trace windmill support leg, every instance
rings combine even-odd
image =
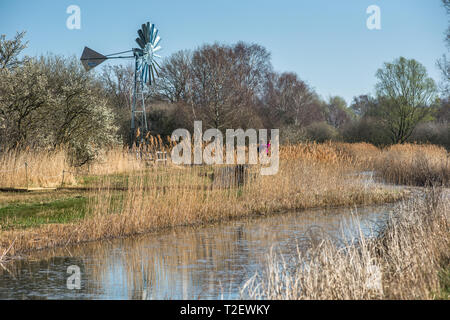
[[[135,67],[134,84],[133,99],[131,115],[131,119],[130,138],[130,147],[131,145],[132,147],[135,142],[136,137],[135,118],[136,109],[137,95],[137,75],[138,61],[136,56],[135,63]]]
[[[130,145],[143,143],[145,136],[149,129],[147,119],[145,101],[144,86],[144,82],[139,78],[138,73],[138,64],[136,59],[135,80],[132,111],[131,120],[131,143]],[[139,137],[137,134],[137,130],[139,130]]]

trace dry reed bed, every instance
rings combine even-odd
[[[100,151],[97,157],[97,161],[81,166],[73,166],[66,148],[62,146],[52,150],[46,150],[34,151],[27,148],[26,150],[18,149],[0,153],[0,188],[52,187],[58,187],[62,185],[68,186],[77,184],[76,176],[85,175],[104,175],[128,173],[147,169],[150,155],[154,156],[156,151],[168,151],[173,144],[168,142],[164,143],[163,139],[159,136],[155,137],[149,135],[145,138],[150,143],[142,147],[138,147],[134,146],[130,149],[118,146],[114,146],[106,150]]]
[[[134,150],[129,151],[126,149],[118,147],[114,147],[100,153],[97,161],[81,167],[75,167],[70,164],[69,158],[65,149],[61,148],[51,151],[41,151],[35,152],[29,151],[10,151],[6,153],[0,154],[0,188],[50,187],[69,186],[77,185],[77,176],[93,175],[91,176],[128,173],[135,171],[143,170],[148,168],[147,163],[139,158],[141,152]]]
[[[208,186],[208,180],[198,178],[203,174],[201,167],[176,167],[143,169],[147,164],[123,149],[112,149],[102,155],[103,162],[92,165],[90,169],[93,174],[108,174],[125,172],[128,188],[121,196],[120,207],[113,199],[117,196],[113,190],[107,190],[112,183],[106,178],[99,187],[106,189],[91,193],[89,204],[90,214],[80,223],[60,225],[53,224],[25,231],[1,231],[0,248],[4,249],[17,238],[11,254],[42,248],[107,238],[127,236],[180,225],[193,225],[237,218],[257,214],[269,214],[280,211],[329,206],[352,206],[356,204],[373,204],[394,201],[400,198],[402,194],[387,191],[365,182],[357,176],[349,174],[377,166],[385,179],[397,167],[396,176],[409,175],[418,153],[433,161],[442,162],[447,153],[439,147],[410,145],[393,147],[382,151],[368,144],[327,143],[323,144],[307,143],[281,147],[280,153],[281,157],[280,172],[273,176],[262,176],[258,174],[241,189],[233,188],[223,190],[196,188],[200,186]],[[15,164],[26,158],[38,169],[29,172],[32,180],[33,173],[56,173],[67,166],[67,161],[62,151],[54,153],[32,155],[32,153],[3,155],[1,163]],[[153,148],[162,147],[163,141],[155,139]],[[161,185],[178,187],[160,190]],[[394,157],[393,152],[398,152],[402,156]],[[391,165],[391,161],[397,161],[398,166]],[[383,162],[386,166],[383,172]]]
[[[195,225],[260,214],[264,215],[282,211],[324,206],[340,206],[381,203],[397,200],[402,196],[366,183],[352,173],[363,170],[377,169],[380,176],[388,181],[415,184],[411,176],[414,172],[420,157],[425,157],[427,164],[448,172],[448,153],[438,147],[413,145],[395,146],[382,150],[367,144],[328,143],[324,144],[309,143],[282,147],[280,171],[277,175],[265,177],[258,175],[241,188],[217,189],[195,187],[209,184],[207,180],[198,178],[203,174],[202,167],[175,167],[144,169],[148,166],[124,149],[114,149],[103,154],[102,161],[89,167],[91,174],[108,174],[128,172],[127,180],[128,190],[121,194],[119,203],[116,192],[108,189],[112,183],[105,178],[98,191],[91,194],[88,207],[91,214],[78,223],[45,225],[35,229],[1,231],[0,254],[14,244],[8,252],[9,256],[33,251],[37,249],[62,246],[94,240],[138,234],[183,225]],[[343,250],[326,241],[311,249],[308,254],[300,253],[300,262],[309,259],[309,270],[290,270],[273,255],[271,267],[263,278],[253,278],[245,289],[251,298],[291,299],[430,298],[440,288],[434,271],[439,268],[439,260],[449,252],[448,227],[449,200],[437,203],[428,199],[406,202],[381,239],[373,241],[368,239]],[[56,174],[68,166],[63,153],[30,154],[11,154],[0,157],[1,169],[22,162],[24,157],[38,169],[30,172],[30,178],[36,184],[40,173]],[[366,287],[367,281],[373,274],[374,264],[382,270],[382,290]],[[180,188],[158,189],[161,184]]]
[[[315,156],[289,160],[285,159],[281,160],[279,174],[271,176],[262,176],[258,174],[241,188],[216,189],[212,188],[199,188],[191,183],[202,174],[202,167],[164,168],[161,175],[155,174],[155,170],[149,170],[126,176],[128,186],[128,190],[118,195],[116,191],[108,189],[109,183],[107,178],[97,192],[92,193],[88,202],[89,215],[79,223],[59,225],[54,224],[23,231],[17,230],[1,231],[0,248],[5,248],[16,238],[11,254],[19,253],[36,249],[115,237],[119,237],[142,233],[160,229],[183,225],[192,225],[215,222],[258,214],[262,215],[275,213],[280,211],[329,206],[351,206],[361,204],[378,204],[397,200],[403,195],[398,192],[389,192],[373,185],[368,185],[362,180],[348,174],[353,165],[332,156],[334,160],[318,161]],[[179,186],[179,188],[158,189],[161,183],[170,186]],[[119,196],[120,201],[115,200]]]
[[[409,144],[391,146],[382,150],[372,145],[365,143],[358,143],[354,144],[333,142],[321,143],[303,143],[280,147],[280,159],[285,160],[299,160],[332,165],[345,164],[349,172],[370,170],[374,170],[380,178],[390,183],[423,186],[437,184],[449,185],[450,172],[449,153],[443,148],[438,146]],[[146,170],[154,166],[154,162],[149,161],[150,157],[154,160],[156,151],[163,151],[169,154],[174,144],[160,137],[148,136],[149,145],[138,148],[134,147],[130,150],[119,147],[114,147],[104,151],[98,156],[98,161],[80,168],[75,168],[70,166],[67,155],[63,148],[51,151],[34,152],[30,151],[11,151],[0,155],[0,187],[36,187],[53,187],[61,185],[64,170],[64,185],[74,185],[78,175],[107,175],[129,173]],[[28,167],[26,171],[25,162]]]
[[[134,147],[130,149],[119,147],[113,147],[100,153],[97,161],[81,167],[71,167],[67,153],[63,147],[50,151],[11,151],[0,154],[0,187],[8,188],[19,187],[56,187],[61,185],[64,170],[64,185],[74,185],[78,175],[107,175],[129,173],[150,169],[154,163],[148,159],[154,160],[157,151],[167,152],[169,156],[173,143],[160,137],[147,136],[148,145],[140,147]],[[356,167],[366,167],[376,156],[380,154],[380,150],[369,144],[363,143],[353,144],[328,142],[323,144],[309,143],[280,147],[280,157],[284,160],[294,160],[298,159],[330,164],[345,163],[352,169]],[[27,162],[27,171],[24,167]]]
[[[402,145],[396,145],[386,148],[374,162],[374,168],[378,175],[385,181],[390,183],[406,185],[423,186],[441,185],[446,186],[450,186],[450,168],[449,153],[442,147],[431,145],[404,144]]]
[[[67,155],[64,149],[58,148],[57,150],[51,151],[45,151],[35,152],[30,150],[18,151],[11,151],[0,154],[0,187],[6,188],[25,187],[55,187],[60,185],[62,181],[63,170],[70,171],[70,167]],[[74,175],[70,172],[65,172],[64,178],[65,183],[72,184],[75,182]]]
[[[442,197],[442,193],[436,189],[429,189],[424,198],[407,200],[390,217],[383,233],[376,238],[372,239],[362,237],[358,243],[349,243],[341,248],[328,239],[312,239],[307,250],[299,251],[298,258],[294,266],[288,264],[277,254],[272,252],[265,273],[252,277],[243,287],[241,292],[243,297],[254,299],[406,299],[433,299],[440,296],[441,289],[438,273],[444,268],[448,269],[450,258],[450,199]]]

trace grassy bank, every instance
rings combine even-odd
[[[41,199],[44,201],[25,203],[12,203],[0,208],[0,220],[1,230],[4,231],[16,229],[26,229],[40,226],[45,224],[66,223],[71,223],[83,219],[85,216],[87,198],[80,196],[76,196],[76,197],[64,198],[54,200],[46,199]]]
[[[329,239],[310,239],[307,249],[299,253],[298,260],[294,265],[285,263],[281,257],[275,253],[270,254],[268,266],[264,274],[256,275],[248,281],[242,290],[243,296],[256,299],[449,299],[450,226],[449,221],[450,198],[443,198],[440,190],[429,189],[424,199],[409,199],[390,217],[386,228],[383,233],[374,239],[363,238],[357,243],[350,243],[343,247],[338,247]]]

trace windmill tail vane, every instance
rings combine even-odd
[[[159,66],[155,58],[162,58],[157,53],[161,48],[160,44],[161,40],[158,29],[154,25],[147,22],[137,31],[138,35],[136,42],[139,47],[129,50],[107,55],[101,54],[87,47],[84,48],[80,61],[87,72],[93,69],[107,60],[112,59],[135,59],[135,66],[134,89],[132,109],[130,143],[132,144],[137,136],[135,120],[138,120],[140,126],[137,128],[143,137],[148,128],[145,105],[144,90],[144,84],[152,85],[155,81],[155,76],[159,76],[158,71]],[[119,56],[131,52],[134,54],[129,56]],[[140,117],[135,116],[140,113]]]

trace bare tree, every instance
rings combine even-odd
[[[295,73],[286,73],[280,74],[273,73],[269,75],[265,84],[265,94],[264,99],[266,107],[270,110],[270,113],[273,118],[271,122],[279,125],[288,124],[286,125],[305,126],[313,122],[323,120],[323,116],[318,96],[304,81],[300,80]]]
[[[190,89],[192,72],[191,68],[192,54],[190,51],[184,50],[175,53],[165,60],[160,69],[158,81],[156,82],[157,92],[161,98],[167,100],[172,103],[182,102],[187,102],[191,100],[190,93],[191,95]]]
[[[450,62],[445,54],[437,61],[437,67],[440,69],[442,77],[442,81],[440,83],[440,90],[443,96],[445,97],[449,97],[450,95]]]
[[[270,53],[263,47],[256,44],[247,44],[243,42],[238,42],[233,48],[234,59],[235,61],[234,65],[235,81],[236,79],[235,87],[240,89],[243,97],[247,98],[253,103],[255,102],[254,98],[262,97],[264,86],[264,82],[268,74],[272,71],[272,67],[270,63]]]
[[[440,84],[440,89],[444,98],[448,98],[450,95],[450,62],[445,54],[437,61],[437,67],[441,70],[442,76],[442,80]],[[450,26],[448,26],[445,35],[445,39],[446,45],[449,50],[450,46]],[[442,0],[443,5],[446,11],[448,17],[450,14],[450,0]]]
[[[123,65],[107,66],[103,69],[102,78],[104,86],[110,97],[114,97],[111,102],[117,109],[121,110],[125,110],[127,112],[131,111],[133,97],[134,83],[134,66],[131,64],[124,66]]]
[[[263,83],[267,73],[271,70],[270,55],[264,48],[258,45],[240,42],[234,45],[223,45],[219,44],[205,45],[192,52],[182,51],[176,53],[166,60],[161,67],[160,78],[157,83],[157,95],[162,99],[179,105],[184,114],[188,105],[191,111],[190,119],[203,120],[206,126],[218,128],[226,128],[251,125],[257,117],[255,107],[262,94]],[[246,117],[250,121],[243,121]]]
[[[24,60],[20,60],[19,57],[20,53],[27,47],[28,42],[22,42],[25,35],[25,31],[21,32],[17,32],[14,38],[15,39],[7,40],[5,35],[0,35],[0,70],[7,69],[12,69],[22,64]]]
[[[443,5],[446,10],[447,15],[450,15],[450,0],[442,0]],[[446,42],[447,46],[450,46],[450,26],[449,26],[446,31]]]
[[[235,120],[236,113],[235,113],[232,101],[233,63],[232,51],[230,47],[216,44],[214,45],[206,45],[200,49],[195,51],[193,56],[192,67],[193,84],[192,86],[194,103],[198,109],[200,117],[210,126],[216,128],[223,128]]]

